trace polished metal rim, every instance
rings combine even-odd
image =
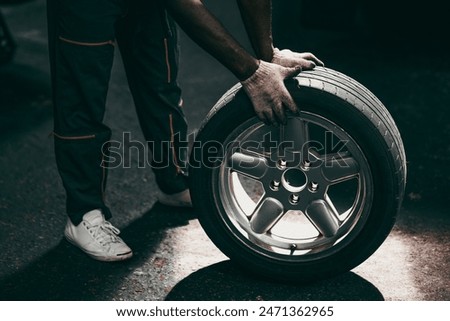
[[[278,260],[305,261],[321,258],[331,255],[353,240],[364,225],[371,208],[373,196],[373,181],[368,161],[357,143],[345,130],[329,120],[317,114],[302,112],[299,117],[289,117],[286,125],[278,127],[264,125],[255,117],[237,127],[227,138],[224,144],[223,162],[213,170],[212,180],[214,199],[222,220],[234,237],[253,251]]]

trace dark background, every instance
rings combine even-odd
[[[195,219],[195,211],[169,209],[156,203],[154,178],[150,170],[136,168],[111,170],[107,197],[114,214],[113,223],[122,230],[122,236],[133,249],[136,256],[130,261],[117,264],[105,264],[91,260],[65,242],[62,237],[66,218],[64,212],[64,192],[53,160],[53,141],[48,136],[52,129],[52,110],[46,39],[45,0],[17,1],[0,1],[0,8],[17,44],[14,60],[0,66],[0,253],[0,300],[337,300],[450,300],[450,236],[449,185],[450,137],[449,112],[450,61],[448,51],[448,14],[442,1],[390,1],[274,0],[274,42],[277,47],[313,52],[329,67],[345,73],[361,82],[378,96],[392,114],[402,134],[408,161],[408,182],[405,200],[394,230],[383,245],[371,258],[351,272],[333,279],[306,286],[296,286],[273,283],[244,274],[233,266],[210,242]],[[181,58],[180,81],[191,131],[195,131],[213,104],[236,80],[229,72],[195,45],[181,32]],[[105,122],[114,130],[114,138],[120,138],[124,131],[132,132],[132,138],[142,140],[119,56],[117,56],[110,85]],[[240,42],[249,47],[234,1],[211,1],[204,1]]]

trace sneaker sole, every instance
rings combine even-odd
[[[77,244],[76,243],[70,236],[65,233],[64,232],[65,239],[71,244],[89,256],[89,257],[98,261],[107,262],[114,262],[127,260],[133,256],[133,252],[132,251],[113,257],[103,256],[99,256],[86,251]]]

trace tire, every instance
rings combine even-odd
[[[384,241],[392,229],[403,198],[406,181],[406,160],[402,141],[398,129],[386,108],[369,90],[354,80],[334,70],[316,67],[313,71],[302,72],[295,78],[286,82],[286,86],[301,110],[300,115],[290,115],[286,126],[278,128],[265,125],[257,119],[249,99],[237,84],[224,95],[208,114],[198,133],[190,160],[190,184],[193,203],[198,212],[200,222],[209,237],[221,251],[244,269],[255,275],[276,280],[292,282],[308,282],[333,276],[350,270],[365,261]]]

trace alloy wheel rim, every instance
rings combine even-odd
[[[373,198],[373,181],[368,161],[356,141],[343,129],[331,121],[317,114],[302,112],[299,117],[289,117],[286,125],[278,128],[264,125],[255,117],[237,127],[227,138],[224,144],[224,158],[220,166],[213,169],[213,190],[215,202],[230,233],[254,252],[279,260],[298,261],[306,261],[326,257],[338,251],[354,239],[364,225],[370,211]],[[332,149],[327,151],[327,134],[336,146],[343,145],[337,153]],[[325,134],[322,141],[318,138],[320,130]],[[348,199],[344,202],[338,198],[345,194]],[[349,197],[346,193],[346,189],[352,190]]]

